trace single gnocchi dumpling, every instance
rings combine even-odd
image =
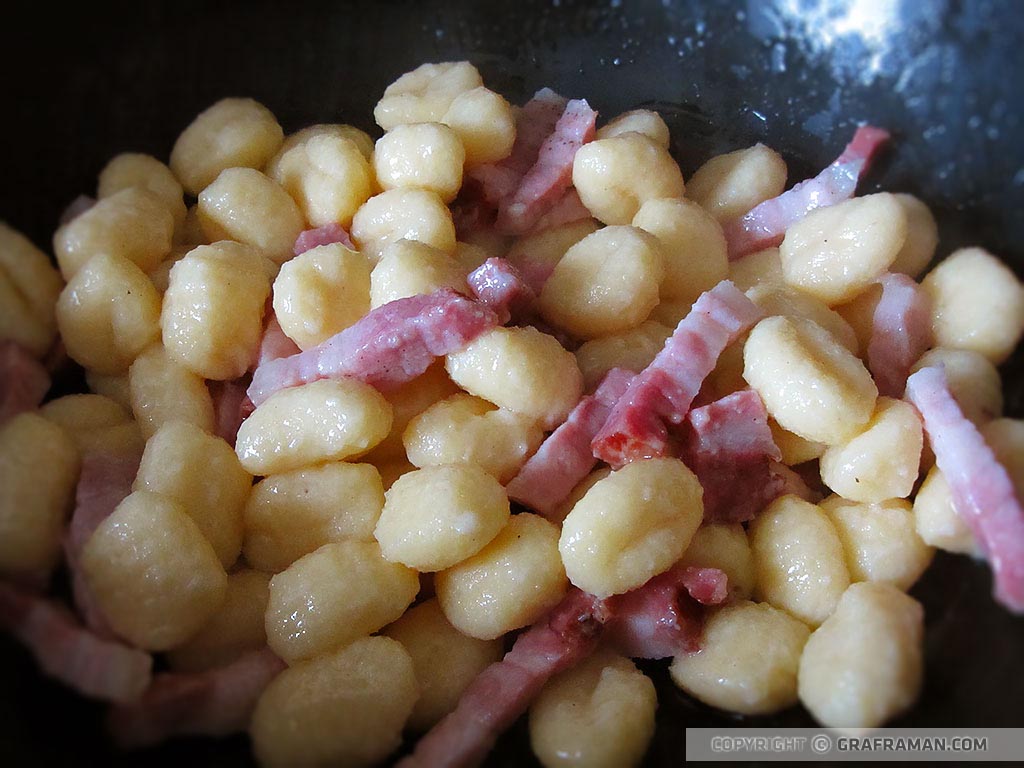
[[[343,540],[372,541],[374,528],[384,504],[384,490],[380,475],[373,465],[329,462],[312,467],[271,475],[262,479],[253,487],[244,507],[244,555],[247,562],[255,568],[272,573],[281,572],[299,558],[316,550],[325,544]]]
[[[726,278],[729,270],[726,241],[720,224],[696,203],[682,198],[647,199],[633,218],[632,225],[654,235],[660,243],[665,266],[664,275],[659,288],[659,299],[691,304],[702,294]]]
[[[787,175],[787,167],[780,154],[762,144],[757,144],[751,147],[713,157],[695,171],[687,186],[687,196],[699,204],[721,222],[730,221],[746,213],[763,201],[776,197],[784,191]]]
[[[876,503],[857,503],[834,495],[821,503],[821,507],[831,519],[842,543],[851,581],[872,581],[889,583],[904,591],[908,590],[924,572],[932,560],[934,550],[924,542],[915,529],[914,515],[910,503],[901,499],[893,499]]]
[[[464,464],[423,468],[401,475],[385,494],[385,505],[374,531],[385,558],[425,572],[443,570],[473,556],[491,541],[507,523],[510,513],[509,501],[504,489],[496,479],[475,465]]]
[[[597,481],[576,504],[565,518],[558,547],[570,581],[580,589],[600,597],[623,593],[640,586],[656,575],[666,570],[680,559],[700,525],[703,516],[702,489],[695,475],[679,459],[657,458],[633,462]]]
[[[745,292],[749,299],[763,310],[766,316],[781,316],[801,318],[814,322],[830,333],[854,355],[858,355],[861,347],[857,333],[842,316],[819,300],[801,290],[778,284],[757,285]]]
[[[301,212],[287,192],[277,183],[257,170],[249,168],[230,168],[221,172],[214,181],[200,193],[198,205],[199,221],[209,241],[232,240],[255,247],[278,264],[282,264],[293,256],[294,243],[305,225]]]
[[[370,308],[371,275],[369,262],[366,257],[339,244],[329,244],[313,248],[295,257],[283,264],[274,282],[272,295],[275,316],[286,334],[302,350],[318,345],[358,321]]]
[[[730,596],[740,599],[749,599],[753,593],[755,582],[755,572],[752,554],[746,531],[740,523],[705,523],[697,530],[685,551],[679,564],[699,568],[717,568],[726,573]]]
[[[187,422],[207,432],[214,432],[214,409],[209,390],[204,379],[179,361],[171,357],[160,343],[152,345],[135,359],[128,371],[129,396],[132,410],[145,438],[150,438],[164,425],[172,421]]]
[[[270,110],[252,99],[226,98],[217,102],[196,117],[177,138],[170,156],[170,166],[186,191],[191,195],[197,195],[226,168],[262,168],[279,149],[283,141],[283,130]]]
[[[785,429],[772,419],[769,419],[768,424],[774,442],[779,449],[783,463],[789,466],[796,466],[805,462],[820,458],[825,451],[827,446],[821,443],[808,440]]]
[[[539,422],[544,429],[552,429],[562,422],[579,400],[583,390],[582,376],[574,356],[553,337],[531,327],[498,327],[482,334],[459,351],[446,356],[446,369],[454,382],[470,393],[489,401],[502,408],[525,415]]]
[[[622,113],[597,130],[596,139],[602,139],[609,138],[632,132],[643,134],[665,149],[669,149],[670,141],[670,131],[663,118],[655,111],[643,109],[638,109]]]
[[[39,358],[52,346],[57,330],[55,307],[63,285],[60,275],[50,262],[49,258],[24,236],[0,221],[0,339],[11,339]]]
[[[590,339],[634,328],[645,321],[659,300],[659,286],[665,273],[665,258],[658,240],[640,229],[627,226],[609,226],[589,235],[571,247],[557,264],[540,293],[539,309],[546,320],[580,338]]]
[[[418,689],[412,658],[398,641],[384,637],[368,637],[314,659],[294,665],[279,674],[262,693],[253,714],[250,731],[257,762],[265,768],[288,768],[334,765],[367,766],[379,763],[400,745],[402,731],[417,701]]]
[[[65,519],[74,499],[80,464],[79,450],[65,430],[38,414],[23,412],[0,426],[0,574],[11,575],[43,576],[58,562]]]
[[[510,631],[531,624],[542,617],[562,599],[569,585],[558,552],[559,531],[556,525],[532,513],[521,513],[512,517],[498,535],[478,553],[450,568],[436,574],[434,584],[437,596],[445,616],[458,630],[470,636],[486,640],[496,639]]]
[[[810,441],[833,444],[849,440],[867,424],[875,408],[877,389],[865,365],[832,335],[814,322],[801,318],[776,316],[764,319],[750,332],[743,349],[743,377],[760,396],[773,419],[784,428]]]
[[[156,158],[142,153],[122,153],[111,159],[103,169],[98,177],[97,194],[98,199],[107,198],[125,189],[134,188],[142,188],[153,194],[163,202],[172,216],[176,230],[184,224],[187,210],[183,197],[183,188],[169,167]]]
[[[350,126],[321,126],[324,130],[305,135],[301,131],[287,140],[281,154],[267,166],[267,174],[285,189],[295,202],[307,222],[314,227],[336,224],[349,226],[355,213],[374,193],[373,171],[369,161],[372,154],[373,144],[368,135]]]
[[[56,306],[57,324],[68,355],[84,367],[102,374],[115,374],[125,372],[139,354],[160,337],[161,300],[149,279],[139,267],[124,257],[100,253],[91,259],[75,273],[62,292]]]
[[[128,374],[101,374],[91,371],[86,371],[86,382],[90,391],[108,398],[114,401],[127,411],[131,412],[133,408],[131,401],[129,378]]]
[[[228,575],[225,599],[220,607],[203,627],[185,643],[167,653],[168,662],[175,671],[196,672],[217,668],[229,664],[247,652],[259,650],[266,645],[264,618],[269,598],[269,575],[255,570],[242,569]]]
[[[466,155],[463,145],[456,132],[441,122],[397,125],[376,142],[373,163],[376,178],[382,189],[419,188],[435,192],[448,204],[454,199],[462,185],[463,171]]]
[[[813,633],[805,645],[799,668],[799,699],[820,724],[835,728],[876,728],[909,708],[917,698],[923,674],[923,610],[919,603],[892,585],[872,582],[852,584],[843,595],[833,615]]]
[[[255,248],[228,241],[222,241],[212,245],[196,247],[172,268],[161,315],[162,340],[167,353],[205,379],[232,380],[246,372],[255,358],[263,330],[263,313],[271,285],[264,257]]]
[[[836,205],[816,209],[788,229],[780,248],[782,267],[787,282],[812,294],[830,306],[851,300],[890,268],[903,246],[907,235],[907,213],[893,194],[877,193],[872,195],[852,198]]]
[[[895,197],[904,210],[907,220],[907,232],[905,241],[889,269],[893,272],[904,273],[916,279],[924,272],[934,256],[938,242],[938,227],[934,216],[926,205],[916,197],[905,193],[898,193]]]
[[[797,703],[797,674],[803,649],[811,632],[805,624],[771,605],[740,600],[713,611],[705,622],[700,650],[690,653],[682,653],[674,658],[670,671],[673,680],[678,686],[704,703],[727,711],[748,715],[771,714]]]
[[[467,61],[424,64],[404,74],[385,89],[383,96],[374,109],[374,119],[385,132],[403,124],[431,122],[440,121],[458,96],[483,85],[482,78],[474,66]]]
[[[612,137],[593,141],[582,146],[574,156],[572,178],[575,188],[584,204],[596,218],[608,225],[625,225],[630,223],[642,205],[650,199],[682,197],[684,190],[683,177],[676,162],[664,147],[642,133],[628,132]]]
[[[361,251],[374,263],[379,261],[387,245],[402,239],[412,240],[423,243],[450,254],[454,252],[456,243],[455,229],[449,209],[438,195],[428,190],[409,188],[397,188],[382,192],[366,201],[355,214],[352,221],[351,236]]]
[[[265,622],[268,644],[281,658],[290,663],[320,656],[372,633],[400,617],[413,601],[420,588],[418,574],[403,565],[385,560],[376,542],[341,541],[325,545],[296,561],[270,580],[270,590]]]
[[[1024,288],[1013,272],[993,255],[979,247],[957,250],[927,274],[921,283],[932,304],[932,328],[937,346],[976,351],[997,365],[1004,362],[1019,342],[1024,331]]]
[[[221,438],[211,435],[194,425],[185,422],[173,421],[164,425],[148,440],[134,484],[134,490],[158,493],[179,503],[209,542],[225,569],[234,564],[241,551],[243,530],[242,510],[251,489],[252,477],[243,469],[230,445]]]
[[[967,554],[979,559],[984,556],[984,550],[967,524],[956,511],[948,483],[938,467],[932,467],[914,498],[913,507],[915,528],[918,534],[926,544],[949,552]]]
[[[909,403],[885,397],[879,397],[874,414],[861,432],[846,442],[834,444],[826,449],[820,458],[820,475],[826,485],[842,497],[859,502],[880,502],[909,496],[918,477],[923,444],[923,430],[919,414]]]
[[[539,447],[543,439],[543,432],[535,420],[527,416],[496,407],[484,400],[462,393],[433,404],[410,421],[403,436],[406,454],[411,462],[419,467],[466,463],[476,465],[506,484]]]
[[[481,640],[464,634],[449,623],[435,598],[411,607],[402,617],[384,629],[382,634],[400,642],[412,659],[420,694],[409,720],[409,727],[418,731],[426,731],[455,708],[463,692],[487,666],[501,659],[504,651],[501,639]]]
[[[375,388],[354,379],[322,380],[278,391],[259,406],[242,424],[238,432],[235,449],[243,467],[252,475],[266,475],[288,471],[329,461],[337,461],[359,456],[377,445],[390,431],[392,420],[390,404]]]
[[[421,294],[428,294],[443,288],[448,288],[466,293],[466,272],[460,262],[442,250],[414,240],[401,239],[392,243],[385,248],[370,275],[370,304],[373,309],[395,300]]]
[[[845,564],[842,542],[832,522],[821,508],[792,495],[786,495],[773,502],[750,525],[750,540],[756,577],[755,598],[787,612],[811,626],[817,626],[831,615],[850,582],[849,573]]]
[[[777,286],[786,284],[782,269],[780,252],[778,248],[768,248],[747,255],[730,263],[729,268],[728,278],[740,290],[744,292],[758,286]]]
[[[110,398],[97,394],[84,393],[68,395],[49,401],[40,407],[39,414],[63,429],[76,445],[81,455],[105,452],[110,454],[137,455],[142,451],[145,441],[137,423],[133,420],[130,412]]]
[[[100,200],[90,208],[59,228],[54,235],[54,250],[61,273],[66,280],[71,280],[83,266],[95,256],[102,255],[124,259],[131,262],[144,272],[154,268],[171,251],[174,220],[163,199],[142,187],[130,187]]]
[[[352,142],[365,160],[370,161],[372,157],[374,146],[374,139],[364,131],[351,125],[345,124],[314,124],[301,129],[285,137],[280,149],[267,163],[263,170],[269,176],[285,186],[280,175],[282,158],[292,149],[298,146],[307,145],[312,139],[323,136],[331,136],[347,140]]]
[[[454,98],[440,121],[452,129],[464,146],[466,168],[497,162],[510,154],[517,134],[513,109],[506,98],[482,86],[461,93]]]
[[[204,626],[222,604],[226,593],[227,576],[212,546],[179,503],[167,497],[145,491],[136,491],[129,495],[96,529],[81,551],[80,564],[86,581],[102,613],[116,633],[139,648],[156,651],[168,650],[184,643]]]
[[[608,651],[600,650],[574,667],[550,680],[529,709],[530,744],[535,755],[546,768],[586,767],[591,768],[626,768],[640,764],[654,735],[657,704],[656,692],[652,681],[628,659]]]

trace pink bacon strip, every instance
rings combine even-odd
[[[419,741],[413,753],[397,764],[402,768],[453,768],[478,765],[490,751],[499,735],[524,713],[548,680],[556,674],[575,665],[595,649],[603,620],[602,601],[573,588],[548,617],[523,633],[502,660],[486,668],[464,692],[457,707]]]
[[[608,615],[605,639],[622,654],[635,658],[655,659],[668,658],[683,652],[692,652],[699,649],[704,614],[703,605],[716,605],[726,601],[728,594],[727,575],[719,569],[676,565],[671,569],[654,577],[642,587],[627,593],[606,599]]]
[[[504,322],[513,317],[521,317],[530,312],[537,297],[516,269],[505,258],[493,257],[488,259],[479,267],[468,275],[467,282],[471,292],[476,300],[493,309]]]
[[[300,233],[293,247],[294,256],[298,256],[307,251],[323,245],[339,243],[351,250],[357,250],[348,233],[340,224],[332,223],[314,229],[306,230]]]
[[[803,181],[777,197],[762,202],[740,218],[726,224],[724,228],[728,246],[729,259],[734,260],[747,254],[777,245],[781,242],[787,229],[815,209],[834,205],[852,197],[859,181],[868,171],[875,156],[890,137],[886,131],[869,125],[858,127],[850,143],[839,157],[814,178]]]
[[[46,369],[40,362],[17,343],[10,341],[0,341],[0,424],[21,413],[34,410],[39,407],[51,385],[51,379]]]
[[[245,380],[234,380],[232,381],[208,381],[208,387],[214,407],[215,423],[215,434],[234,447],[238,431],[245,415],[245,405],[247,398]]]
[[[507,486],[508,496],[549,518],[553,515],[558,505],[567,498],[573,489],[598,463],[591,449],[591,442],[608,418],[614,406],[627,390],[635,373],[623,369],[611,369],[592,396],[585,396],[568,416],[567,420],[552,433]]]
[[[780,460],[781,456],[767,423],[768,415],[759,396],[753,390],[742,390],[702,407],[693,409],[687,417],[689,427],[682,451],[683,460],[698,477],[704,490],[704,513],[706,521],[727,522],[741,522],[753,519],[783,488],[773,474],[770,462]]]
[[[353,377],[385,392],[423,373],[434,359],[460,349],[484,332],[498,325],[499,318],[492,309],[447,289],[426,295],[418,295],[397,300],[373,310],[353,325],[321,344],[298,354],[264,363],[256,369],[248,394],[254,405],[258,406],[276,391],[326,378]]]
[[[141,454],[136,451],[115,452],[109,451],[85,452],[76,490],[75,507],[64,537],[63,546],[70,575],[75,606],[86,625],[101,637],[112,638],[113,633],[93,597],[79,566],[79,557],[82,549],[96,529],[131,492],[141,459]]]
[[[493,205],[497,205],[514,194],[524,177],[535,163],[544,141],[553,132],[567,105],[568,101],[547,87],[537,92],[532,99],[523,106],[516,119],[516,137],[510,155],[497,163],[480,166],[469,171],[469,177],[479,182],[485,199]]]
[[[906,397],[919,411],[939,468],[948,482],[956,511],[972,531],[986,552],[994,573],[996,599],[1015,613],[1024,612],[1024,511],[1009,475],[977,429],[964,415],[949,389],[944,372],[938,367],[926,367],[911,375],[907,382]]]
[[[574,156],[580,147],[594,138],[597,114],[585,100],[573,100],[568,103],[550,135],[546,137],[538,152],[537,160],[523,178],[515,192],[501,202],[496,223],[496,229],[504,234],[516,235],[525,233],[535,226],[542,217],[557,205],[572,184],[572,169]]]
[[[582,202],[578,194],[574,189],[570,189],[556,202],[550,206],[546,212],[533,224],[530,232],[534,232],[583,220],[592,218],[592,213]]]
[[[156,745],[176,735],[225,736],[246,731],[260,695],[270,683],[287,666],[271,650],[264,649],[247,653],[227,666],[198,673],[166,673],[158,675],[138,700],[114,708],[109,714],[108,727],[115,742],[123,748],[131,749]]]
[[[44,673],[85,696],[103,701],[122,702],[133,700],[144,691],[151,679],[152,657],[148,654],[121,644],[104,640],[79,625],[69,611],[56,603],[21,591],[0,581],[0,626],[27,647]]]
[[[881,395],[897,398],[902,397],[911,368],[932,345],[931,308],[928,296],[916,282],[907,275],[892,273],[882,276],[878,281],[882,287],[881,297],[874,311],[872,332],[867,351],[867,362]]]
[[[593,455],[616,468],[635,460],[667,455],[670,451],[667,424],[680,424],[686,416],[704,380],[713,370],[722,351],[763,316],[761,310],[730,282],[723,281],[714,288],[702,294],[650,365],[633,380],[592,443]]]

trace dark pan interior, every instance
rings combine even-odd
[[[764,141],[789,159],[791,182],[812,173],[836,156],[859,120],[890,128],[895,144],[866,187],[917,193],[936,210],[943,236],[940,255],[963,243],[984,244],[1024,273],[1024,20],[1017,3],[940,0],[821,3],[792,0],[710,3],[653,0],[553,1],[384,0],[379,2],[223,3],[22,5],[5,9],[0,56],[3,148],[0,216],[47,249],[61,209],[79,193],[93,193],[97,173],[112,154],[133,149],[166,158],[175,136],[198,112],[220,97],[247,94],[270,106],[288,132],[313,122],[350,122],[371,130],[371,108],[389,81],[422,62],[469,58],[480,68],[489,86],[520,102],[544,84],[571,96],[585,97],[607,117],[634,106],[656,106],[673,128],[673,149],[687,174],[712,153]],[[897,724],[924,726],[1024,726],[1024,624],[991,603],[988,570],[966,559],[941,556],[913,593],[926,605],[928,670],[921,702]],[[219,765],[250,765],[243,740],[183,742],[137,755],[118,755],[103,741],[100,710],[41,678],[24,652],[0,638],[0,754],[5,765]],[[799,708],[768,719],[736,720],[694,704],[673,689],[659,664],[652,665],[660,690],[659,729],[649,757],[651,766],[680,762],[684,727],[715,724],[812,725]],[[490,765],[533,764],[521,725],[501,741]],[[1005,368],[1009,415],[1022,416],[1020,354]]]

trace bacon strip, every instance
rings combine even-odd
[[[570,189],[556,202],[550,206],[546,212],[533,224],[531,231],[535,232],[592,218],[592,212],[584,205],[575,189]]]
[[[215,434],[234,447],[238,430],[246,414],[245,405],[247,399],[246,385],[242,379],[233,381],[209,381],[208,386],[214,406],[215,422]]]
[[[591,448],[591,441],[607,420],[615,404],[626,393],[634,372],[616,368],[609,371],[593,395],[584,397],[567,418],[544,442],[536,453],[527,461],[518,474],[507,486],[509,497],[550,518],[558,505],[567,498],[575,486],[584,479],[597,463]]]
[[[357,250],[348,233],[340,224],[331,223],[320,227],[301,232],[297,238],[293,248],[294,255],[298,256],[307,251],[319,246],[336,243],[340,243],[350,250]]]
[[[46,369],[40,362],[17,343],[4,339],[0,344],[0,424],[21,413],[38,409],[51,385],[51,379]]]
[[[949,389],[944,372],[938,367],[925,367],[910,376],[907,382],[906,397],[919,411],[939,468],[948,482],[956,513],[966,522],[985,551],[994,573],[996,599],[1015,613],[1024,613],[1024,511],[1007,470],[999,461],[978,430],[964,415]]]
[[[515,192],[500,203],[496,226],[499,232],[512,235],[523,234],[535,226],[544,214],[559,202],[572,184],[572,169],[574,156],[580,147],[594,138],[597,114],[585,100],[573,100],[568,103],[550,135],[546,137],[538,152],[537,160],[525,175]]]
[[[660,659],[698,650],[703,624],[703,605],[715,605],[724,602],[728,595],[727,575],[719,569],[678,565],[653,578],[640,588],[624,594],[611,597],[606,600],[606,610],[610,617],[607,621],[605,639],[621,653],[634,658]]]
[[[256,370],[248,394],[256,407],[278,390],[326,378],[352,377],[385,391],[408,381],[424,372],[434,359],[460,349],[482,333],[498,325],[499,318],[493,310],[446,288],[427,295],[418,295],[397,300],[373,310],[353,325],[319,345],[299,354],[261,364]]]
[[[134,451],[117,452],[109,451],[90,452],[83,454],[82,466],[76,489],[75,507],[64,537],[63,546],[70,575],[75,606],[87,626],[102,637],[113,638],[113,633],[95,601],[79,567],[79,557],[82,549],[96,529],[131,492],[141,459],[141,453]]]
[[[265,313],[267,318],[259,349],[256,367],[277,359],[291,356],[302,352],[291,338],[286,335],[277,320],[269,301],[268,308]]]
[[[872,331],[867,351],[867,362],[881,395],[898,398],[903,394],[911,368],[933,343],[930,302],[927,295],[915,281],[906,275],[893,273],[884,275],[878,281],[882,287],[881,297],[874,311]]]
[[[69,611],[54,602],[23,592],[0,581],[0,628],[12,634],[30,651],[43,672],[85,696],[105,701],[124,702],[137,698],[151,681],[152,656],[121,644],[101,639],[78,624]]]
[[[490,307],[506,322],[512,317],[522,316],[529,313],[536,296],[515,268],[505,258],[493,257],[488,259],[479,267],[468,275],[467,282],[470,290],[476,300]]]
[[[729,281],[723,281],[714,288],[701,295],[650,365],[633,380],[592,443],[593,455],[617,468],[633,460],[667,455],[670,451],[667,424],[680,424],[686,416],[705,378],[710,374],[723,350],[762,317],[762,311]]]
[[[457,707],[420,740],[413,753],[397,764],[402,768],[453,768],[478,765],[492,748],[498,736],[523,714],[550,678],[577,663],[594,650],[600,632],[604,609],[601,601],[573,588],[548,617],[523,633],[502,660],[486,668],[464,692]]]
[[[683,460],[698,477],[704,490],[704,519],[719,522],[741,522],[750,520],[778,495],[783,485],[773,477],[770,460],[779,461],[781,456],[767,423],[768,416],[760,397],[752,390],[742,390],[702,407],[693,409],[687,417],[688,429],[682,451]]]
[[[264,689],[286,666],[272,651],[265,649],[246,654],[227,666],[198,673],[168,673],[157,675],[139,700],[113,708],[109,715],[108,726],[116,743],[123,748],[138,748],[152,746],[179,735],[225,736],[246,731],[257,702]]]
[[[886,131],[869,125],[858,127],[854,136],[841,155],[814,178],[803,181],[777,197],[764,201],[743,216],[725,225],[724,229],[728,245],[729,259],[735,260],[747,254],[778,245],[782,240],[787,229],[815,209],[834,205],[852,197],[859,181],[868,171],[875,156],[890,137]]]
[[[535,163],[544,142],[555,128],[567,105],[568,101],[547,87],[537,92],[532,99],[523,106],[516,119],[516,137],[510,155],[498,163],[483,165],[469,171],[468,176],[480,184],[485,199],[493,205],[497,205],[515,193],[523,178]]]

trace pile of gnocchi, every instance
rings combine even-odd
[[[1009,268],[980,247],[954,252],[926,273],[937,251],[937,224],[925,204],[908,194],[852,195],[873,151],[849,150],[819,176],[791,190],[784,159],[763,144],[711,158],[686,181],[669,152],[669,128],[655,111],[634,110],[597,125],[590,106],[545,90],[520,108],[488,88],[469,62],[425,64],[389,85],[374,111],[380,139],[346,124],[317,124],[287,135],[269,108],[248,98],[225,98],[203,112],[178,136],[167,163],[145,154],[118,154],[100,172],[94,197],[76,200],[53,237],[53,259],[6,224],[0,231],[0,625],[26,645],[45,672],[110,705],[111,737],[125,747],[147,747],[177,735],[247,733],[263,767],[382,764],[428,734],[403,765],[474,765],[484,758],[503,728],[526,713],[532,749],[543,766],[640,764],[655,730],[656,691],[634,658],[670,658],[670,678],[691,697],[723,711],[760,716],[801,704],[824,726],[877,728],[911,708],[922,686],[923,608],[908,592],[940,549],[992,560],[1006,595],[1016,567],[986,539],[985,505],[940,446],[928,407],[903,392],[919,371],[941,370],[965,429],[979,433],[1012,492],[1001,513],[1018,515],[1024,486],[1024,422],[1005,418],[999,369],[1024,334],[1024,288]],[[717,496],[694,455],[716,468],[743,461],[748,513]],[[46,399],[51,376],[79,366],[89,391]],[[71,580],[71,606],[52,596],[63,577]]]

